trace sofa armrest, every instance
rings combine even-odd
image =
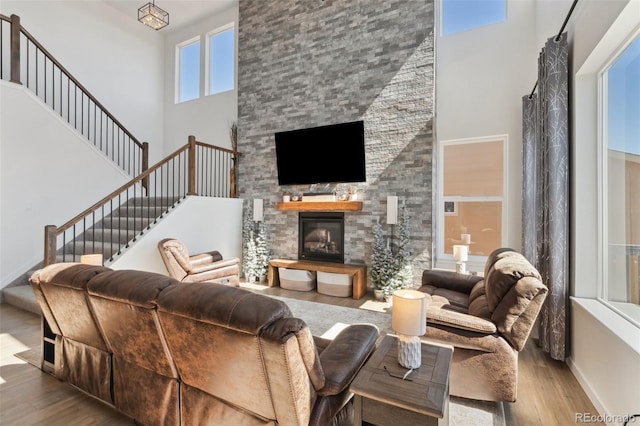
[[[325,384],[323,388],[317,391],[320,396],[337,395],[349,386],[374,349],[379,333],[377,327],[369,324],[354,324],[341,331],[319,356],[321,365],[325,375]]]
[[[204,272],[213,271],[219,269],[225,268],[226,267],[235,266],[239,265],[239,258],[230,258],[212,263],[211,263],[194,266],[192,270],[192,274],[199,274]]]
[[[223,260],[223,256],[217,251],[210,251],[212,252],[203,253],[192,256],[189,259],[190,265],[194,268],[205,265],[211,264],[211,263]]]
[[[443,288],[465,294],[470,294],[475,284],[484,279],[483,277],[469,274],[463,274],[453,271],[429,269],[423,272],[422,279],[422,286],[430,286],[438,288]]]
[[[503,337],[498,334],[485,334],[433,323],[431,326],[427,326],[427,333],[420,338],[424,341],[454,346],[454,355],[457,347],[473,351],[495,353],[500,352],[515,352],[515,350]]]
[[[458,329],[466,330],[482,334],[493,334],[497,332],[497,327],[493,322],[479,317],[451,310],[438,308],[430,308],[428,305],[427,310],[427,326],[431,323],[447,326]]]
[[[313,336],[313,338],[318,354],[321,354],[329,345],[332,341],[333,340],[317,336]]]

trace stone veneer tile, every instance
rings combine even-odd
[[[401,203],[406,203],[410,218],[415,282],[419,283],[422,270],[431,266],[432,234],[432,180],[434,77],[434,6],[432,0],[297,0],[261,1],[239,0],[238,128],[238,150],[243,154],[238,163],[239,197],[247,199],[264,198],[264,218],[269,230],[270,246],[274,257],[297,257],[298,214],[293,212],[276,211],[276,205],[283,191],[310,192],[310,186],[278,187],[273,132],[358,120],[365,121],[367,183],[358,184],[360,198],[364,203],[363,211],[345,213],[345,263],[370,263],[373,224],[378,220],[386,222],[386,195],[398,195]],[[391,226],[385,226],[386,233],[391,234]],[[309,167],[315,166],[311,157]]]

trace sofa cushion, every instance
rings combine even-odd
[[[487,265],[492,262],[485,275],[485,282],[487,301],[490,312],[494,312],[505,296],[520,279],[524,277],[534,277],[541,281],[541,278],[538,272],[520,253],[513,251],[502,251],[489,258]],[[518,316],[521,312],[516,313]]]
[[[187,285],[173,286],[163,291],[158,299],[158,310],[188,317],[252,334],[260,334],[262,328],[280,318],[291,317],[292,313],[285,303],[276,299],[270,298],[241,289],[212,283],[202,282],[204,283],[191,283]]]
[[[477,283],[472,290],[469,299],[468,313],[475,316],[489,320],[491,317],[491,313],[488,307],[484,280]]]
[[[500,250],[492,254],[487,262],[488,269],[485,278],[485,287],[488,307],[491,312],[491,320],[495,323],[498,330],[518,351],[523,348],[534,321],[546,296],[547,291],[538,272],[526,259],[523,255],[514,251]]]
[[[107,350],[107,346],[102,333],[99,328],[90,307],[86,289],[90,280],[104,273],[108,273],[112,270],[107,267],[73,263],[58,263],[44,268],[34,273],[30,279],[32,283],[40,288],[46,300],[60,332],[65,337],[101,350]]]
[[[89,294],[115,301],[148,309],[153,309],[157,298],[162,290],[172,285],[180,285],[180,282],[164,275],[148,272],[133,270],[118,270],[99,275],[88,283],[87,289]]]
[[[467,312],[469,301],[469,296],[470,295],[446,288],[440,288],[430,285],[424,285],[418,290],[432,296],[436,296],[446,300],[446,304],[449,305],[448,308],[463,312]]]
[[[427,295],[427,326],[431,323],[454,327],[460,329],[486,334],[491,334],[496,333],[497,329],[494,323],[486,319],[473,316],[463,312],[457,311],[449,305],[448,300],[439,296]]]

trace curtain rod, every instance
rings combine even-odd
[[[557,35],[554,40],[559,41],[564,30],[572,14],[575,7],[578,2],[578,0],[574,0],[570,9],[566,16],[564,21]],[[530,95],[529,94],[529,98],[530,100],[533,96],[537,87],[538,82],[536,79],[536,81]]]

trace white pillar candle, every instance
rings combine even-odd
[[[396,196],[388,196],[387,199],[387,224],[396,224],[397,222],[397,213],[398,197]]]
[[[253,220],[257,222],[263,220],[263,199],[254,199],[253,202]]]
[[[456,262],[466,262],[468,259],[468,246],[464,245],[454,245],[453,248],[453,257]]]
[[[461,239],[463,243],[467,245],[471,243],[471,235],[469,234],[463,233],[465,234],[461,234]]]

